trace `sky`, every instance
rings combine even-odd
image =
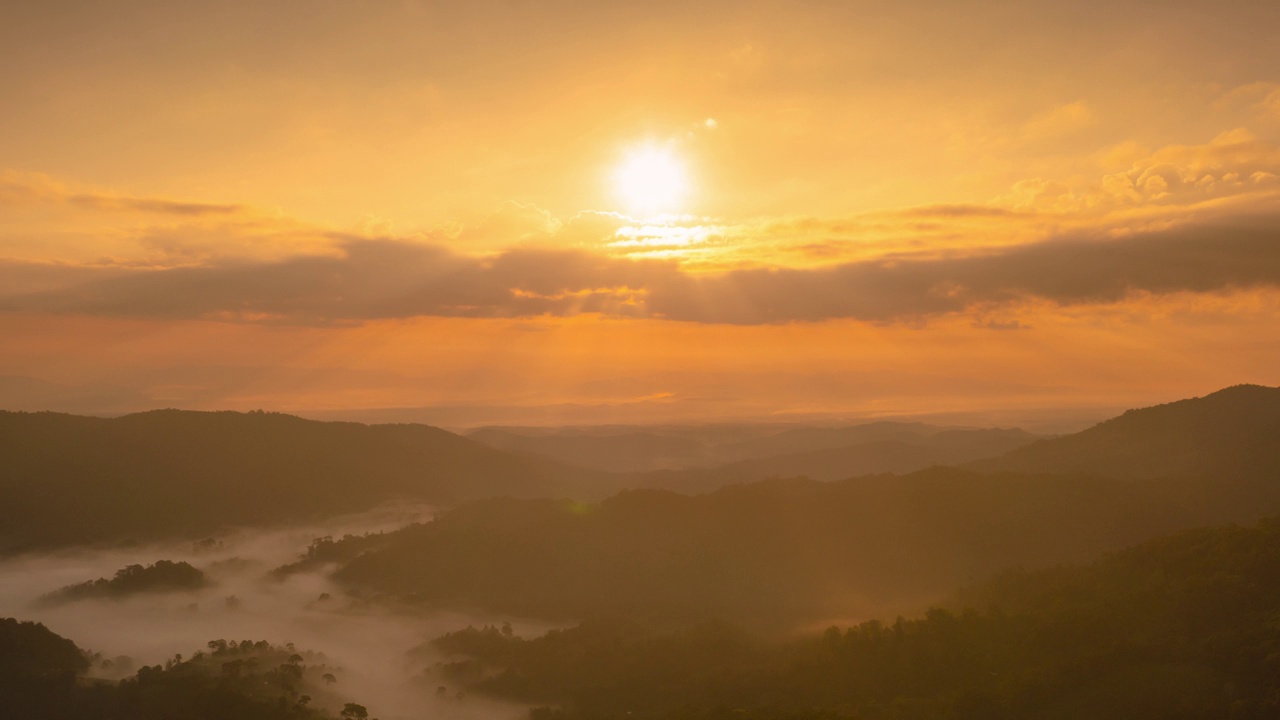
[[[700,2],[418,1],[17,2],[0,4],[0,407],[109,414],[158,407],[279,410],[342,417],[382,408],[432,408],[412,417],[456,424],[691,421],[968,414],[1015,424],[1047,409],[1094,413],[1198,395],[1241,382],[1280,385],[1280,42],[1280,5],[1269,2]]]

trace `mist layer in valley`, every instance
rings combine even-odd
[[[713,465],[629,471],[622,451],[611,470],[592,460],[619,448],[683,442],[675,431],[501,431],[521,448],[497,448],[431,428],[316,423],[280,415],[164,412],[109,421],[51,415],[5,414],[0,439],[18,460],[4,470],[6,560],[0,565],[0,615],[38,622],[95,654],[89,677],[119,679],[127,690],[189,671],[196,651],[231,675],[206,681],[225,691],[243,661],[266,660],[280,717],[316,717],[284,679],[300,673],[311,700],[334,715],[359,702],[382,720],[413,717],[587,719],[739,717],[973,718],[1134,716],[1270,718],[1278,711],[1275,567],[1280,554],[1280,511],[1280,389],[1240,385],[1200,398],[1131,411],[1076,434],[1037,439],[1019,431],[882,424],[836,428],[703,428],[687,430],[684,460],[709,453]],[[902,455],[916,464],[846,477],[806,477],[815,463],[888,462]],[[65,513],[51,491],[86,490]],[[280,471],[297,452],[325,451]],[[376,510],[337,516],[326,509],[372,507]],[[90,460],[106,462],[103,473],[82,472]],[[258,529],[203,531],[246,524],[262,522]]]
[[[435,667],[442,655],[420,646],[441,634],[471,625],[511,623],[525,631],[541,632],[549,626],[503,615],[399,608],[364,602],[339,590],[327,576],[323,565],[278,576],[270,571],[296,561],[316,538],[384,532],[430,518],[430,507],[400,505],[337,518],[321,524],[271,530],[246,530],[193,542],[161,543],[109,549],[78,549],[13,557],[0,561],[0,616],[39,622],[96,656],[89,675],[114,680],[131,675],[140,668],[209,649],[209,641],[263,641],[279,646],[288,645],[327,665],[336,680],[312,691],[318,701],[326,697],[335,716],[345,702],[359,702],[383,720],[429,717],[487,720],[523,717],[522,705],[471,695],[460,698],[457,685],[439,693],[442,682]],[[124,567],[152,565],[158,561],[188,563],[206,576],[203,586],[191,589],[151,588],[128,593],[48,600],[49,592],[100,578],[111,578]]]

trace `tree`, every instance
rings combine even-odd
[[[346,703],[339,717],[350,720],[367,720],[368,716],[367,708],[361,705],[354,703]]]

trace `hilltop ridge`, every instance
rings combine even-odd
[[[1120,479],[1172,477],[1212,477],[1280,480],[1280,388],[1238,384],[1207,395],[1129,411],[1075,434],[1036,441],[998,457],[971,462],[969,467],[986,471],[1053,473],[1082,473]]]

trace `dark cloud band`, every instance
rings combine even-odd
[[[1280,285],[1280,216],[1261,216],[1213,224],[1187,226],[1120,237],[1080,235],[964,256],[877,259],[818,269],[751,269],[711,275],[690,274],[671,262],[620,259],[574,250],[513,250],[488,259],[462,256],[440,246],[397,240],[345,239],[342,257],[303,257],[278,262],[85,275],[86,271],[52,291],[0,296],[0,309],[169,318],[236,318],[303,324],[325,324],[420,316],[492,317],[563,316],[591,313],[622,317],[651,317],[703,323],[759,324],[848,318],[875,322],[916,321],[930,316],[1035,299],[1067,305],[1113,303],[1135,293],[1209,292]],[[11,266],[0,275],[22,273]]]

